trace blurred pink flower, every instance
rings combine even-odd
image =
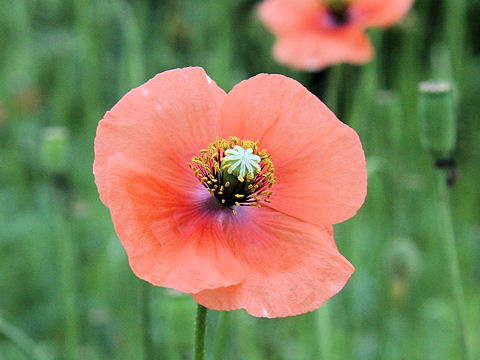
[[[336,63],[345,62],[355,64],[361,64],[367,62],[372,58],[374,51],[371,43],[365,31],[366,27],[385,27],[390,26],[400,21],[411,7],[413,0],[265,0],[260,4],[259,11],[260,17],[265,24],[277,37],[274,49],[274,56],[279,62],[297,69],[315,71]]]

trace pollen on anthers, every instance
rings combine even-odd
[[[236,213],[235,206],[254,206],[261,207],[262,202],[269,203],[272,193],[270,189],[276,181],[273,164],[270,157],[265,150],[259,151],[257,142],[231,137],[227,139],[217,137],[216,141],[210,144],[207,149],[200,150],[200,155],[193,157],[189,166],[205,188],[218,200],[220,204]]]

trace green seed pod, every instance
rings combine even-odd
[[[41,158],[44,169],[47,173],[56,175],[65,173],[67,165],[68,155],[68,132],[67,128],[59,126],[52,126],[44,129],[42,134],[41,153]]]
[[[423,147],[438,159],[449,157],[455,148],[457,128],[453,92],[451,83],[442,81],[427,81],[420,83],[419,89],[418,113],[419,119],[421,136]]]

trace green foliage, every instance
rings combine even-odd
[[[371,32],[376,48],[376,60],[362,67],[343,65],[315,74],[293,71],[278,64],[270,57],[273,38],[260,23],[255,12],[257,2],[250,0],[160,1],[94,0],[1,0],[0,5],[0,272],[0,359],[151,359],[143,334],[149,328],[155,359],[187,359],[192,357],[195,304],[189,296],[154,287],[145,298],[144,283],[132,274],[124,252],[113,230],[107,209],[99,201],[92,175],[93,143],[97,122],[126,92],[159,72],[176,67],[202,65],[213,79],[227,91],[236,83],[260,72],[280,73],[296,78],[333,107],[340,118],[358,131],[364,145],[370,174],[367,201],[356,217],[335,227],[338,247],[357,269],[346,288],[329,302],[327,310],[290,318],[269,320],[253,318],[241,310],[230,313],[224,338],[225,359],[318,359],[325,352],[320,337],[328,333],[328,359],[459,359],[462,353],[443,252],[441,248],[431,159],[421,148],[417,115],[417,83],[431,78],[453,82],[458,106],[458,133],[455,157],[459,168],[457,181],[451,192],[457,247],[466,301],[467,335],[474,357],[479,357],[480,304],[480,150],[479,94],[480,90],[480,42],[472,34],[478,33],[479,1],[418,0],[408,17],[393,29]],[[68,170],[53,179],[41,160],[44,128],[59,125],[68,128]],[[208,318],[207,355],[219,352],[214,335],[220,314],[211,311]],[[150,320],[141,314],[146,302]]]

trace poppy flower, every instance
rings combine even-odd
[[[373,47],[365,31],[366,27],[385,27],[390,26],[400,21],[412,5],[413,0],[264,0],[259,7],[260,17],[265,24],[277,37],[274,47],[274,56],[279,62],[294,68],[313,71],[318,70],[336,63],[345,62],[356,64],[361,64],[369,61],[373,55]]]
[[[353,267],[338,251],[334,241],[332,224],[344,221],[354,215],[363,202],[366,192],[366,170],[363,150],[356,132],[340,121],[323,103],[295,80],[279,75],[260,74],[238,84],[227,94],[212,81],[201,68],[183,68],[164,72],[126,94],[99,122],[95,143],[94,176],[101,200],[109,208],[116,231],[126,251],[133,273],[152,284],[191,294],[197,302],[209,308],[219,310],[245,309],[254,316],[279,317],[294,315],[314,310],[341,289],[354,271]]]

